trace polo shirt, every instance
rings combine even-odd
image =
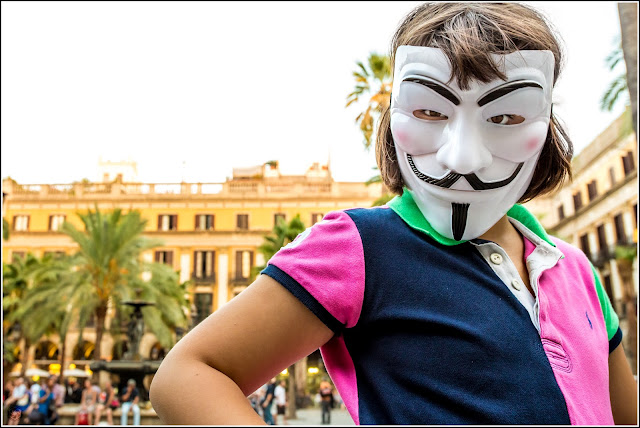
[[[525,235],[525,258],[535,290],[535,309],[528,310],[485,258],[480,249],[489,241],[455,241],[439,235],[420,213],[408,190],[385,206],[331,212],[272,257],[263,273],[278,281],[336,333],[321,349],[325,366],[356,424],[613,424],[609,398],[608,355],[620,342],[622,336],[617,318],[591,264],[580,250],[547,234],[532,214],[517,204],[506,214],[532,234]],[[549,257],[550,247],[559,251]]]

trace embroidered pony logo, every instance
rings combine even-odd
[[[585,310],[585,314],[587,319],[589,323],[590,328],[593,329],[593,326],[591,321],[589,317],[587,312]]]

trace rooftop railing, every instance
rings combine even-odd
[[[317,181],[297,181],[287,180],[283,182],[266,180],[231,180],[223,183],[100,183],[86,182],[67,184],[20,184],[9,181],[3,182],[3,192],[14,197],[24,196],[29,199],[47,197],[69,199],[73,198],[103,196],[107,195],[116,196],[126,195],[191,196],[258,196],[262,195],[285,196],[323,196],[376,197],[380,195],[380,184],[375,184],[367,187],[364,183],[353,182]]]

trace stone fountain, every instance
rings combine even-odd
[[[162,360],[142,360],[139,352],[140,342],[144,333],[144,320],[141,308],[147,306],[154,305],[154,303],[140,300],[139,297],[142,290],[136,289],[136,300],[122,302],[123,304],[134,308],[131,318],[127,326],[128,348],[121,360],[116,360],[108,361],[102,360],[94,362],[90,366],[91,371],[105,371],[119,376],[118,391],[121,392],[125,390],[128,379],[135,379],[140,394],[140,401],[148,401],[148,391],[143,384],[143,380],[146,375],[155,374]]]

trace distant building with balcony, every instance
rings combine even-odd
[[[83,181],[70,184],[54,184],[22,185],[10,179],[3,180],[3,213],[11,228],[10,240],[3,242],[2,260],[9,262],[17,255],[25,255],[28,251],[39,257],[49,252],[72,253],[78,248],[71,239],[58,230],[65,220],[82,230],[82,223],[76,213],[99,208],[102,212],[120,208],[125,212],[137,209],[148,222],[144,235],[164,240],[164,245],[142,254],[144,259],[168,264],[180,273],[180,281],[193,280],[190,291],[195,322],[199,322],[239,293],[250,283],[252,267],[264,265],[265,261],[257,249],[279,219],[290,220],[298,214],[307,228],[320,220],[330,211],[356,207],[369,207],[381,194],[381,185],[334,181],[328,166],[314,163],[303,176],[282,175],[275,160],[256,167],[234,169],[232,178],[220,183],[140,183],[123,181],[123,177],[135,176],[135,163],[100,163],[102,182]],[[91,342],[95,342],[95,332],[87,331],[83,334],[86,343],[78,349],[76,332],[68,336],[69,362],[80,364],[78,357],[91,359]],[[145,359],[158,352],[158,345],[152,333],[146,333],[140,345],[140,353]],[[102,341],[102,355],[109,359],[119,354],[116,341],[107,334]],[[54,355],[61,347],[54,337],[51,342],[36,349],[32,360],[45,354]]]
[[[545,228],[552,234],[580,248],[598,270],[602,282],[618,314],[624,317],[626,309],[623,304],[626,290],[632,291],[634,301],[638,293],[638,257],[631,261],[616,257],[616,250],[629,250],[637,247],[638,229],[637,216],[638,210],[637,143],[634,132],[629,132],[624,113],[597,137],[572,160],[573,180],[558,191],[525,204],[538,217]]]

